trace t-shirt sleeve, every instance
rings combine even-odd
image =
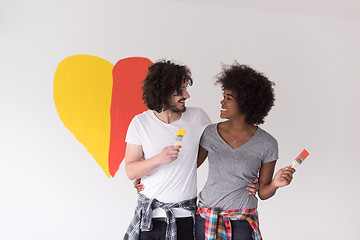
[[[276,139],[272,137],[271,137],[268,144],[270,145],[268,147],[266,153],[262,161],[264,163],[271,162],[277,160],[278,160],[278,156],[279,152],[278,147],[278,143]]]
[[[199,116],[200,123],[202,134],[202,135],[200,139],[200,145],[206,150],[207,150],[206,146],[207,146],[205,138],[205,131],[208,126],[212,123],[210,119],[206,113],[203,109],[199,108]]]
[[[128,128],[125,141],[131,144],[142,145],[140,138],[139,127],[139,120],[136,115],[130,123]]]

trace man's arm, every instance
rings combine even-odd
[[[166,147],[158,154],[151,158],[143,160],[143,150],[141,145],[131,144],[127,143],[126,151],[125,156],[125,168],[127,175],[130,180],[135,180],[133,179],[141,178],[146,175],[157,167],[162,164],[167,164],[177,159],[179,150],[182,146],[172,146]]]

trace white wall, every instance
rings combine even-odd
[[[195,83],[190,89],[191,98],[187,104],[204,108],[214,122],[219,120],[220,87],[212,85],[216,75],[221,69],[221,63],[232,63],[235,59],[265,73],[276,85],[276,104],[263,127],[278,139],[280,147],[280,157],[277,168],[290,164],[300,151],[305,147],[311,155],[298,170],[291,186],[279,190],[273,198],[259,203],[260,223],[265,240],[343,239],[353,238],[359,211],[359,187],[356,181],[359,167],[359,93],[360,19],[341,18],[273,12],[172,1],[69,1],[1,1],[0,3],[0,104],[1,108],[0,129],[0,239],[60,239],[121,239],[132,216],[137,196],[130,181],[125,176],[123,163],[114,179],[108,179],[92,157],[64,126],[58,116],[53,102],[52,87],[55,69],[61,60],[74,54],[87,54],[101,57],[115,64],[121,58],[136,56],[147,57],[154,61],[160,58],[174,59],[190,66]],[[199,169],[199,189],[205,183],[207,165]]]

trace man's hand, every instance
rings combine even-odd
[[[253,184],[248,184],[247,186],[249,187],[245,188],[249,191],[249,195],[256,195],[257,191],[258,193],[259,187],[259,180],[257,177],[255,180],[254,178]]]
[[[154,156],[150,158],[144,160],[144,154],[143,150],[142,145],[131,144],[127,143],[125,158],[125,168],[127,175],[130,180],[134,180],[145,176],[162,164],[167,164],[172,162],[176,160],[178,156],[179,150],[182,146],[169,146],[164,148],[161,152]]]
[[[134,180],[133,184],[135,189],[136,188],[138,195],[143,189],[144,191],[144,186],[141,182],[141,178],[139,178],[135,180]]]
[[[161,152],[158,157],[158,163],[161,164],[167,164],[172,162],[176,160],[178,156],[179,150],[182,147],[179,145],[175,146],[169,146],[164,148]]]

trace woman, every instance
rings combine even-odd
[[[261,200],[265,200],[273,196],[278,188],[289,185],[295,170],[289,166],[281,169],[273,177],[276,161],[278,157],[278,145],[276,139],[257,125],[264,123],[265,118],[274,104],[273,83],[262,74],[245,65],[241,65],[236,62],[232,65],[224,68],[218,77],[217,83],[221,84],[224,92],[224,97],[221,103],[220,117],[228,120],[216,124],[212,124],[206,127],[201,138],[198,157],[198,167],[202,164],[207,156],[209,163],[209,172],[207,181],[203,189],[199,194],[199,200],[196,218],[196,239],[230,239],[239,240],[262,239],[258,225],[256,189]],[[138,192],[142,191],[144,188],[139,179],[133,183]],[[257,176],[260,180],[257,185]]]
[[[198,160],[198,167],[208,156],[209,166],[209,172],[207,181],[203,189],[199,194],[199,201],[196,219],[196,239],[231,239],[240,240],[261,239],[260,231],[258,227],[257,206],[257,198],[246,190],[248,184],[252,182],[255,178],[259,177],[259,185],[258,196],[263,200],[272,197],[278,188],[288,185],[291,181],[295,170],[289,166],[281,169],[273,176],[275,165],[278,158],[278,147],[276,139],[257,125],[264,123],[264,119],[274,104],[273,83],[262,74],[245,65],[235,63],[229,67],[225,67],[218,77],[216,83],[220,83],[224,92],[224,97],[221,102],[221,110],[220,117],[226,121],[206,126],[201,139]]]

